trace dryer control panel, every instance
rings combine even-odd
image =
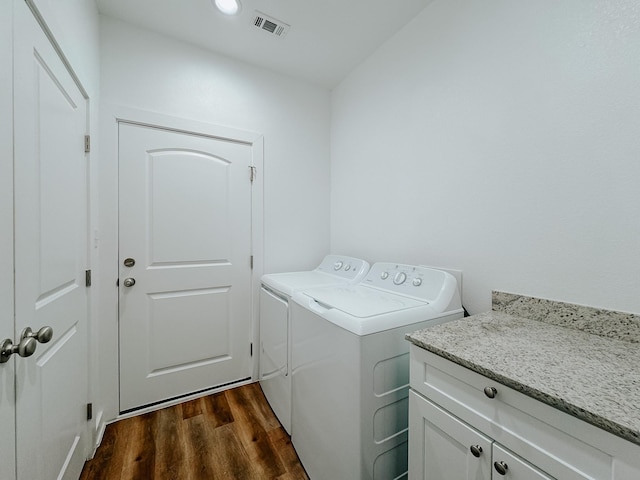
[[[351,283],[355,283],[363,279],[369,269],[369,264],[364,260],[348,256],[336,255],[327,255],[316,269],[318,271],[337,276],[346,279]]]
[[[362,284],[409,296],[426,301],[435,301],[446,289],[457,288],[457,282],[453,276],[446,272],[422,266],[380,262],[372,266]]]

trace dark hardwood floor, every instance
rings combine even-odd
[[[308,480],[288,436],[271,410],[258,384],[254,383],[117,422],[107,426],[102,442],[94,458],[85,464],[80,480],[242,480],[247,479]]]

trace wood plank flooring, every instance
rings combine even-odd
[[[286,433],[271,410],[257,382],[114,423],[107,426],[102,442],[93,459],[85,464],[80,480],[260,480],[264,479],[285,480],[309,480]]]

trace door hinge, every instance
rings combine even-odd
[[[254,258],[252,254],[250,257],[250,268],[253,269],[254,267]]]
[[[90,135],[85,135],[84,140],[84,149],[85,153],[90,153]]]
[[[250,172],[250,181],[253,183],[257,175],[256,167],[254,166],[249,166]]]
[[[93,407],[92,403],[87,403],[87,407],[86,411],[87,417],[87,421],[92,420],[93,416]]]
[[[92,276],[91,270],[86,270],[85,273],[85,285],[86,287],[90,287],[92,283],[92,281],[91,274]]]
[[[250,356],[253,356],[253,343],[250,343]]]

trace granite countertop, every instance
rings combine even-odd
[[[407,335],[407,339],[414,344],[623,438],[640,445],[640,316],[498,292],[493,293],[493,311],[438,325]]]

